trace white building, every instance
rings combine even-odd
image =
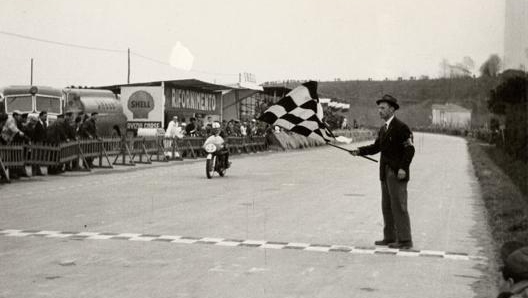
[[[470,126],[471,120],[471,110],[462,107],[454,104],[447,103],[443,105],[437,104],[432,104],[432,124],[436,126],[448,127],[453,128],[466,128]]]
[[[528,0],[506,0],[505,15],[504,50],[503,69],[505,70],[509,69],[528,70]]]

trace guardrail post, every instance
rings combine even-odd
[[[134,149],[132,153],[132,160],[136,163],[143,163],[148,164],[152,163],[148,155],[145,145],[145,139],[144,137],[142,138],[135,138],[133,139]],[[136,154],[137,155],[139,155],[139,161],[135,161]],[[145,155],[147,160],[143,162],[143,155]],[[139,140],[139,144],[135,144],[138,142]]]
[[[81,140],[77,140],[78,155],[78,159],[81,159],[82,166],[84,169],[84,171],[91,171],[91,168],[90,168],[86,159],[84,155],[84,152],[81,145],[83,141]]]
[[[10,183],[11,181],[9,177],[9,174],[5,167],[2,159],[0,155],[0,179],[5,179],[7,183]]]
[[[115,165],[120,165],[135,166],[128,144],[128,139],[126,139],[123,135],[121,142],[121,146],[120,153],[116,155],[116,157],[113,163]],[[117,163],[117,159],[118,160],[121,155],[122,157],[122,161],[121,163]],[[129,159],[129,163],[126,162],[126,157],[127,155]]]
[[[103,139],[99,139],[97,143],[99,151],[99,157],[98,155],[99,162],[99,166],[97,167],[104,168],[113,168],[113,166],[106,151],[105,147],[105,143]],[[107,162],[108,165],[107,166],[103,166],[103,158],[105,158]]]
[[[177,145],[176,140],[174,139],[172,139],[171,144],[171,150],[172,148],[171,155],[171,159],[174,159],[176,151]]]
[[[152,162],[149,155],[148,155],[145,144],[145,138],[143,138],[141,142],[141,143],[142,155],[140,152],[140,162],[149,164],[152,163]],[[148,161],[142,162],[142,156],[144,153],[147,160]]]
[[[197,157],[193,148],[193,146],[192,146],[190,141],[188,140],[187,140],[189,148],[190,148],[190,152],[192,155],[193,159],[196,159]]]
[[[149,157],[151,161],[165,162],[169,161],[168,160],[165,156],[163,141],[163,136],[159,137],[156,137],[154,142],[155,152],[154,151],[153,153],[154,149],[149,147]],[[155,154],[156,156],[156,161],[152,158]]]

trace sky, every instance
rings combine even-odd
[[[127,83],[127,49],[131,49],[131,83],[191,78],[222,84],[235,83],[243,72],[254,74],[258,83],[290,79],[334,80],[379,79],[415,76],[438,77],[441,72],[440,63],[444,58],[453,64],[461,62],[466,55],[475,61],[475,75],[480,65],[493,53],[502,56],[504,40],[504,1],[498,0],[324,0],[191,0],[32,0],[0,0],[0,86],[30,84],[30,58],[34,59],[33,81],[35,85],[44,85],[57,87],[113,85]]]

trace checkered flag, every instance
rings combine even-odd
[[[336,139],[322,120],[323,112],[317,93],[317,82],[310,81],[297,87],[289,92],[286,96],[270,107],[257,119],[263,121],[272,125],[276,125],[293,132],[328,143]]]

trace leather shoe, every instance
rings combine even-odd
[[[389,248],[402,249],[408,249],[412,248],[413,244],[412,241],[404,241],[400,242],[398,241],[396,242],[388,244]]]
[[[394,243],[394,240],[387,240],[383,239],[385,240],[379,240],[374,243],[375,245],[386,246],[392,243]]]

